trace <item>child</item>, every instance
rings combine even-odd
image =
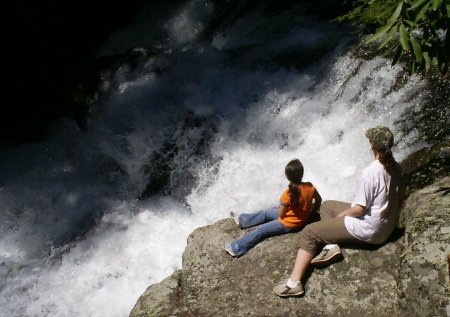
[[[283,192],[280,198],[280,206],[253,213],[247,213],[237,214],[230,211],[230,216],[238,225],[242,229],[254,226],[259,225],[256,229],[250,232],[242,238],[223,245],[224,250],[234,257],[240,256],[244,254],[258,243],[269,237],[299,231],[306,223],[312,211],[315,212],[319,209],[322,199],[318,192],[311,183],[302,181],[304,170],[302,163],[297,159],[293,159],[285,166],[285,175],[290,184]],[[312,210],[313,201],[314,199],[314,205]]]

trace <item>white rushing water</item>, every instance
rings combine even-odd
[[[103,84],[109,95],[93,107],[87,131],[80,131],[71,120],[62,120],[53,126],[49,138],[44,142],[2,149],[0,160],[0,316],[128,316],[137,299],[149,285],[160,281],[181,267],[181,257],[188,235],[196,228],[226,217],[230,210],[250,211],[275,205],[283,188],[287,185],[283,172],[285,164],[292,158],[299,158],[305,166],[305,179],[315,184],[324,199],[350,200],[359,171],[373,159],[364,132],[368,128],[382,123],[397,131],[395,123],[404,112],[420,104],[420,94],[411,100],[411,92],[423,88],[424,82],[413,76],[402,86],[394,89],[395,78],[401,71],[400,66],[391,67],[388,61],[379,57],[366,62],[345,51],[345,35],[336,26],[302,16],[300,8],[269,14],[257,10],[242,16],[206,42],[197,40],[215,7],[207,1],[191,1],[170,13],[162,25],[170,41],[159,53],[150,55],[139,68],[122,67]],[[145,13],[131,29],[119,31],[104,47],[104,52],[120,51],[121,47],[149,45]],[[155,194],[144,200],[138,200],[157,167],[156,158],[168,164],[170,192],[163,195]],[[284,54],[292,52],[313,52],[331,41],[333,50],[307,67],[285,67],[277,64]],[[396,156],[399,161],[414,150],[410,145],[417,136],[397,134]]]

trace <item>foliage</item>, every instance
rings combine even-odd
[[[363,0],[355,0],[353,6],[354,6],[352,10],[346,14],[338,18],[339,21],[348,20],[356,20],[360,22],[360,26],[359,31],[363,32],[366,27],[376,26],[382,25],[390,16],[388,9],[396,5],[398,0],[373,1]]]
[[[360,33],[371,27],[377,27],[376,31],[369,37],[366,43],[377,43],[379,48],[387,54],[393,55],[392,65],[397,63],[401,56],[410,56],[409,62],[412,73],[423,69],[427,71],[432,67],[437,67],[442,74],[447,74],[449,70],[450,49],[449,40],[447,34],[450,22],[450,0],[357,0],[350,12],[338,18],[339,21],[348,20],[360,22]]]

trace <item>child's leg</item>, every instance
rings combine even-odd
[[[231,243],[231,247],[237,256],[243,255],[245,253],[257,244],[267,238],[270,237],[287,233],[294,232],[298,231],[298,228],[288,228],[284,226],[276,219],[269,222],[262,224],[252,231],[250,232],[240,239],[236,240]]]
[[[239,215],[239,223],[241,228],[246,228],[265,223],[274,220],[278,218],[278,207],[273,207],[268,209],[259,211],[254,213],[243,213]]]
[[[326,200],[328,201],[323,202],[320,207],[320,212],[319,210],[321,220],[325,220],[327,219],[336,217],[342,211],[351,207],[351,204],[349,203],[331,200]]]

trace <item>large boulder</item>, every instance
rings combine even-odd
[[[380,246],[365,247],[348,245],[343,246],[344,259],[327,267],[311,269],[305,279],[305,297],[281,299],[271,292],[275,284],[288,278],[294,262],[297,249],[298,234],[289,234],[267,239],[239,258],[232,258],[221,247],[222,243],[243,236],[247,230],[240,230],[231,219],[225,219],[208,226],[196,229],[188,238],[187,246],[183,254],[183,268],[161,282],[150,286],[140,298],[131,313],[130,317],[158,316],[350,316],[450,316],[449,290],[450,286],[447,257],[450,253],[450,177],[447,176],[422,189],[410,194],[404,206],[401,226],[386,243]]]
[[[405,234],[402,240],[401,260],[398,281],[398,294],[399,306],[406,316],[450,316],[450,189],[450,177],[446,177],[430,186],[416,192],[409,197],[403,210]]]

